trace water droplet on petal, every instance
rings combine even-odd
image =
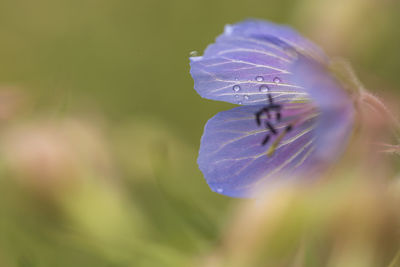
[[[203,60],[203,56],[199,56],[195,57],[190,57],[191,62],[197,62]]]
[[[264,80],[265,79],[261,76],[257,76],[256,78],[257,79],[255,80],[260,82]]]
[[[244,99],[247,100],[249,99],[249,96],[248,95],[244,95]]]
[[[259,91],[262,92],[268,92],[269,91],[269,87],[266,85],[262,85],[259,87]]]
[[[235,85],[234,87],[233,85],[233,91],[237,92],[241,90],[239,89],[241,89],[239,85]]]
[[[191,57],[195,57],[198,56],[198,51],[191,51],[190,54]]]
[[[227,24],[226,26],[225,24],[224,33],[229,36],[230,35],[232,34],[233,30],[233,26],[229,24]]]
[[[242,105],[242,101],[239,101],[238,104],[241,105]]]
[[[282,80],[278,77],[275,77],[273,80],[273,81],[275,84],[279,84],[281,81]]]
[[[222,193],[224,190],[221,188],[217,188],[216,190],[218,193]]]

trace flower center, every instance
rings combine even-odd
[[[287,118],[287,122],[288,121],[284,127],[276,127],[276,124],[282,123],[283,116],[282,115],[283,105],[274,103],[273,99],[270,93],[268,93],[268,104],[261,109],[255,113],[255,119],[258,126],[262,126],[262,118],[264,121],[264,125],[268,132],[264,139],[262,140],[261,145],[265,146],[266,144],[270,142],[274,135],[276,138],[270,146],[267,153],[268,156],[272,156],[279,144],[286,134],[293,130],[294,127],[303,123],[307,118],[309,114],[315,113],[316,109],[313,107],[306,104],[301,108],[295,108],[299,111],[294,114],[288,116],[293,118]],[[262,116],[265,114],[267,116]]]

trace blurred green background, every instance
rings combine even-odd
[[[220,111],[228,109],[232,105],[201,99],[193,89],[193,82],[189,74],[189,52],[194,51],[201,53],[223,29],[224,25],[248,18],[260,18],[290,25],[320,45],[331,55],[348,58],[366,87],[381,96],[398,96],[400,85],[400,35],[398,30],[400,1],[356,0],[237,1],[193,0],[138,1],[106,0],[1,0],[0,5],[0,106],[1,155],[0,166],[0,266],[189,266],[217,247],[221,241],[226,225],[230,223],[232,210],[238,201],[211,193],[196,165],[197,150],[205,121]]]

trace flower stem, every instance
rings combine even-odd
[[[365,104],[371,108],[375,111],[380,113],[384,115],[387,119],[388,117],[388,122],[392,131],[393,131],[396,138],[399,143],[400,139],[400,124],[396,117],[393,114],[385,105],[379,98],[370,93],[365,90],[362,90],[360,96],[360,100],[361,104]]]

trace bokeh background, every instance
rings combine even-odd
[[[362,236],[376,228],[394,229],[384,235],[388,247],[374,259],[365,258],[375,249],[364,244],[377,241],[359,239],[347,251],[356,251],[353,258],[329,246],[317,246],[334,236],[325,221],[332,221],[321,206],[312,211],[304,208],[315,200],[302,198],[301,193],[288,193],[301,207],[290,207],[284,211],[302,210],[295,215],[279,217],[284,228],[262,239],[271,241],[275,250],[263,258],[230,247],[243,237],[229,234],[258,228],[253,225],[239,224],[237,217],[248,216],[259,227],[265,223],[265,212],[274,209],[266,205],[250,214],[241,214],[242,201],[218,195],[210,191],[196,165],[199,142],[205,122],[218,112],[230,108],[230,104],[201,99],[193,89],[193,82],[189,74],[189,54],[193,51],[200,53],[222,32],[224,25],[248,18],[259,18],[290,25],[323,47],[330,55],[344,57],[350,61],[366,88],[388,101],[388,105],[396,112],[400,85],[400,39],[399,26],[400,2],[395,0],[283,0],[279,1],[185,0],[113,0],[1,0],[0,8],[0,266],[237,266],[286,266],[287,261],[301,262],[305,259],[290,244],[299,244],[295,220],[305,223],[306,230],[318,228],[318,233],[312,232],[314,245],[307,251],[306,264],[292,266],[326,266],[374,266],[388,266],[396,254],[396,240],[389,242],[387,236],[394,238],[399,226],[372,220],[368,217],[397,218],[398,214],[390,209],[396,202],[390,197],[371,197],[371,185],[365,185],[358,196],[337,186],[341,196],[353,203],[353,198],[359,199],[353,208],[356,213],[369,202],[370,211],[349,221],[352,226],[365,220],[374,222]],[[247,244],[262,256],[264,243],[250,239]],[[337,197],[325,198],[316,192],[315,198],[321,197],[329,208]],[[249,256],[237,261],[228,261],[240,251]],[[357,176],[346,171],[341,177]],[[360,192],[357,185],[345,187]],[[384,212],[378,207],[389,207]],[[353,212],[347,211],[337,216]]]

